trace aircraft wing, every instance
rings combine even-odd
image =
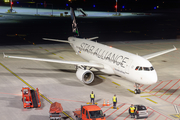
[[[150,59],[164,54],[171,52],[175,50],[177,50],[177,47],[176,49],[175,45],[173,49],[170,49],[158,52],[150,54],[143,56],[141,57],[144,57],[146,59]]]
[[[54,59],[50,59],[36,58],[24,57],[12,56],[6,55],[3,53],[4,54],[4,58],[13,58],[20,59],[33,60],[38,61],[51,62],[56,63],[69,64],[81,66],[86,66],[96,68],[102,69],[105,67],[101,64],[95,63],[85,62],[71,61],[58,60]]]

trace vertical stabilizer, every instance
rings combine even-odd
[[[73,8],[70,8],[71,17],[72,21],[72,32],[77,36],[79,36],[79,33],[76,21],[75,14]]]

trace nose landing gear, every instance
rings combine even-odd
[[[140,84],[136,83],[135,82],[136,89],[134,91],[135,94],[140,94],[141,92],[141,90],[139,88]]]

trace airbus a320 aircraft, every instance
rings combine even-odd
[[[23,57],[13,56],[9,56],[4,54],[4,57],[11,58],[16,58],[21,59],[32,60],[41,61],[58,63],[71,64],[75,65],[77,69],[76,74],[76,75],[78,79],[86,84],[88,84],[92,83],[94,79],[94,75],[90,68],[94,68],[100,71],[108,74],[112,74],[120,76],[125,79],[134,82],[136,86],[135,93],[136,94],[140,94],[141,90],[139,89],[139,85],[142,84],[153,84],[157,82],[157,74],[151,63],[147,60],[175,50],[177,50],[176,49],[175,45],[174,48],[151,54],[143,56],[136,55],[128,52],[105,45],[92,41],[94,39],[99,38],[97,37],[87,39],[79,37],[79,34],[75,16],[74,12],[72,8],[70,8],[71,15],[72,21],[72,32],[76,35],[72,37],[68,37],[68,41],[62,40],[44,38],[42,39],[46,40],[69,43],[76,53],[78,55],[84,59],[88,61],[88,62],[67,61],[61,60],[48,59],[36,58]]]

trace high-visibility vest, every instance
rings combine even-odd
[[[118,102],[116,100],[116,96],[113,97],[113,102]]]
[[[91,94],[91,98],[94,98],[94,94]]]
[[[134,113],[135,107],[130,107],[130,112],[133,113]]]

